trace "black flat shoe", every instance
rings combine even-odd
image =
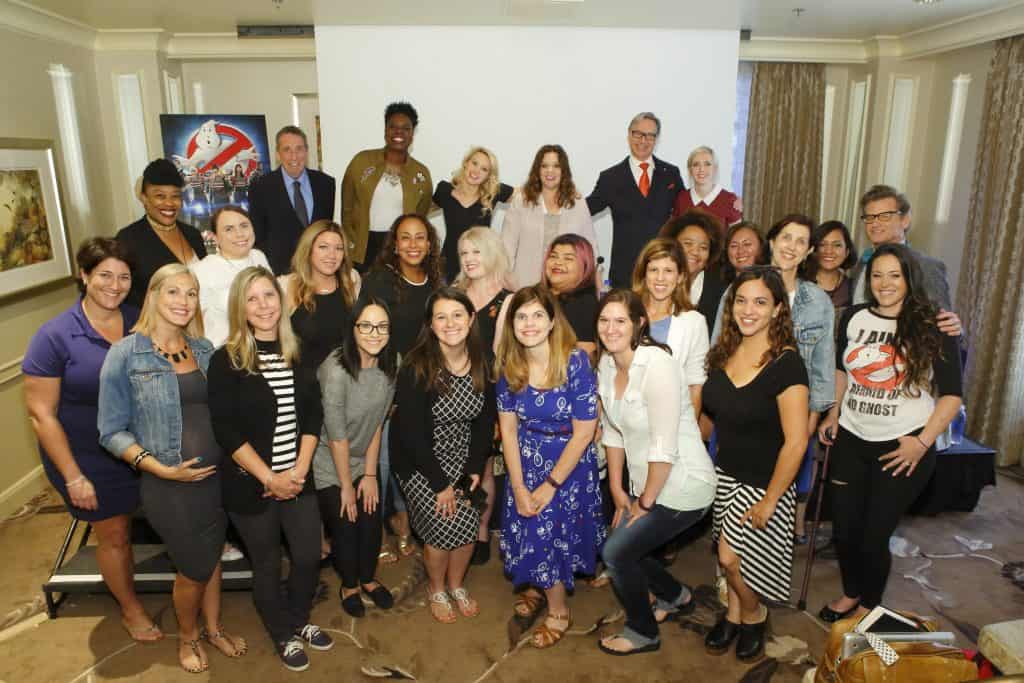
[[[833,623],[839,620],[847,618],[853,614],[859,607],[859,603],[844,612],[838,612],[830,608],[828,604],[822,607],[817,616],[823,621],[827,623]]]
[[[755,624],[740,624],[739,629],[739,635],[737,640],[735,653],[738,660],[744,662],[749,662],[760,658],[764,652],[765,640],[768,618],[766,613],[765,621]]]
[[[490,545],[489,541],[481,541],[477,540],[475,545],[471,560],[471,565],[484,565],[490,560]]]
[[[341,601],[341,606],[346,613],[353,617],[358,618],[365,616],[365,607],[363,603],[359,591],[346,597],[340,593]]]
[[[717,655],[724,654],[730,647],[739,634],[741,625],[731,622],[724,615],[715,625],[705,638],[705,648],[710,654]]]
[[[635,645],[632,649],[624,651],[620,651],[612,649],[606,646],[599,640],[597,644],[600,650],[607,654],[615,656],[626,656],[654,652],[660,650],[660,641],[655,641],[651,643],[643,645]]]
[[[367,590],[365,586],[361,587],[363,593],[370,597],[376,607],[382,609],[391,609],[395,603],[392,595],[389,590],[382,585],[378,583],[377,587],[371,590]]]

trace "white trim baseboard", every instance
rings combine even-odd
[[[40,463],[15,482],[0,493],[0,517],[5,517],[15,510],[33,496],[29,495],[42,490],[45,477],[43,467]]]

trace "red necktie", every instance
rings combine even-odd
[[[649,164],[648,162],[641,162],[639,165],[641,169],[641,175],[638,184],[640,192],[644,197],[648,196],[650,189],[650,178],[647,171]]]

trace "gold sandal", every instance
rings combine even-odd
[[[542,649],[550,648],[559,642],[571,626],[571,620],[569,612],[563,615],[557,615],[549,613],[543,623],[534,631],[531,643],[535,648]],[[548,620],[559,622],[564,622],[565,626],[560,629],[551,627],[547,624]]]
[[[229,658],[236,658],[241,657],[248,652],[247,642],[241,637],[234,637],[226,634],[222,626],[218,625],[217,630],[211,634],[204,626],[200,633],[200,639],[207,641],[216,649]],[[213,642],[215,639],[230,646],[230,651]]]
[[[416,545],[411,536],[412,535],[399,535],[397,542],[399,553],[404,557],[412,556],[417,550]]]
[[[378,562],[381,564],[393,564],[398,562],[399,560],[398,556],[390,548],[386,543],[383,543],[378,555]]]
[[[202,673],[208,670],[209,666],[208,662],[203,662],[203,654],[200,648],[200,640],[196,639],[182,641],[179,647],[179,664],[186,672],[195,674]],[[181,646],[187,646],[191,647],[192,651],[200,666],[196,668],[186,666],[181,656]]]

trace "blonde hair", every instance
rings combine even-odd
[[[339,288],[342,292],[346,306],[351,307],[355,300],[355,287],[353,282],[349,240],[345,232],[338,223],[323,218],[313,223],[302,233],[291,261],[293,276],[286,307],[290,313],[301,306],[311,312],[315,311],[316,305],[315,297],[316,289],[313,283],[312,267],[310,261],[314,243],[319,236],[326,232],[330,232],[340,235],[343,247],[343,261],[336,274]]]
[[[229,332],[225,347],[232,367],[254,374],[259,373],[259,365],[257,343],[246,315],[246,299],[250,286],[258,280],[265,279],[273,285],[281,304],[281,311],[278,323],[278,338],[281,348],[281,354],[289,367],[293,367],[299,359],[299,342],[292,329],[290,321],[284,310],[284,294],[280,284],[270,271],[262,266],[251,266],[242,270],[233,280],[228,296],[228,310]]]
[[[691,151],[687,158],[686,167],[687,177],[690,182],[688,186],[693,187],[694,180],[690,168],[696,155],[700,153],[706,153],[710,155],[714,170],[712,180],[713,184],[718,183],[718,177],[719,169],[717,157],[713,149],[705,145],[701,145]]]
[[[514,331],[515,315],[520,308],[534,302],[540,303],[554,323],[548,337],[549,357],[547,373],[542,386],[535,388],[546,389],[558,387],[568,380],[567,368],[570,355],[576,347],[577,337],[563,314],[555,296],[547,289],[538,285],[519,289],[511,299],[496,357],[495,373],[498,378],[504,376],[512,392],[519,392],[529,384],[529,369],[525,348],[516,337]]]
[[[452,173],[452,184],[457,187],[464,179],[466,165],[475,154],[479,153],[486,156],[490,165],[490,171],[488,176],[480,186],[480,201],[485,214],[492,212],[494,201],[500,187],[498,172],[498,162],[496,157],[489,149],[479,146],[475,146],[470,149],[463,158],[459,168]]]
[[[201,309],[199,302],[199,292],[200,284],[193,272],[185,265],[181,263],[171,263],[163,266],[154,273],[149,282],[145,298],[139,318],[131,331],[147,336],[151,336],[159,316],[156,310],[158,297],[167,279],[181,275],[188,275],[194,283],[196,291],[196,306],[194,315],[184,328],[184,335],[193,338],[200,338],[204,336],[204,328]]]
[[[488,227],[479,226],[470,228],[458,238],[458,253],[462,248],[465,242],[470,242],[481,251],[481,264],[484,269],[487,278],[491,278],[504,289],[512,290],[516,289],[511,283],[511,273],[510,262],[506,248],[498,233]],[[460,263],[460,271],[452,285],[464,291],[469,287],[470,279],[462,272]]]

